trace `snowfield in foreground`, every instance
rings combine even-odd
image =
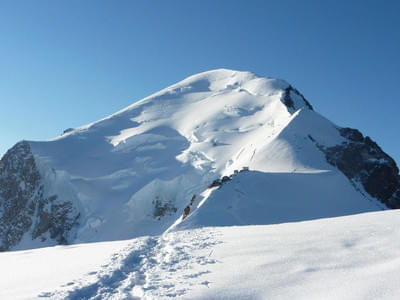
[[[4,253],[0,253],[0,264],[5,271],[0,274],[0,299],[168,299],[172,298],[187,299],[400,299],[400,212],[394,210],[301,222],[254,226],[209,227],[169,232],[161,236],[145,237],[126,241],[75,245]]]

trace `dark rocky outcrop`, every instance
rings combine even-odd
[[[289,85],[290,86],[286,88],[283,95],[283,102],[291,113],[295,112],[297,110],[302,107],[296,107],[293,98],[292,94],[294,94],[301,98],[304,103],[304,104],[308,109],[313,110],[313,108],[312,106],[300,92],[296,89]]]
[[[32,239],[40,238],[43,241],[49,238],[59,243],[64,244],[68,242],[69,231],[78,223],[79,214],[71,202],[59,200],[56,194],[46,198],[44,191],[44,187],[32,153],[28,142],[22,141],[9,150],[0,161],[0,251],[9,250],[17,245],[25,235]]]
[[[394,160],[388,155],[373,141],[368,137],[364,137],[358,130],[349,128],[339,128],[340,135],[347,140],[339,145],[332,147],[317,146],[325,153],[327,161],[331,164],[335,166],[341,171],[353,182],[357,182],[361,183],[365,191],[391,208],[400,208],[400,181],[399,170]]]
[[[64,130],[62,134],[63,135],[70,132],[74,130],[74,128],[68,128]]]
[[[177,209],[171,202],[164,202],[160,199],[161,198],[157,196],[155,198],[152,202],[154,206],[153,216],[159,220],[166,215],[171,215],[175,213],[176,213]]]
[[[32,238],[34,239],[39,238],[44,241],[44,235],[48,232],[51,239],[56,240],[60,244],[68,244],[68,235],[73,226],[78,224],[79,212],[77,215],[71,202],[65,202],[57,203],[57,194],[44,199],[38,203],[38,209],[37,222],[34,227],[32,233]]]
[[[234,176],[235,176],[240,173],[249,171],[249,167],[247,165],[240,170],[234,170],[234,173],[228,176],[223,176],[222,178],[214,180],[208,187],[208,188],[219,187],[232,180]]]

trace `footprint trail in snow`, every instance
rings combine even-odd
[[[213,246],[220,243],[217,231],[200,229],[189,231],[170,232],[158,237],[146,237],[135,239],[132,244],[122,251],[113,255],[109,263],[102,266],[101,270],[88,274],[89,276],[67,284],[57,291],[43,293],[39,295],[40,298],[59,299],[164,299],[179,297],[183,297],[189,293],[192,287],[200,285],[209,287],[212,283],[202,279],[204,275],[210,273],[207,266],[218,262],[212,258]]]

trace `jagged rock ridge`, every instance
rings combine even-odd
[[[399,170],[394,160],[388,155],[373,141],[368,136],[364,137],[358,130],[349,128],[338,128],[339,132],[347,140],[340,144],[332,147],[326,147],[320,146],[320,149],[326,154],[326,158],[329,163],[335,166],[340,170],[353,182],[360,182],[367,193],[379,200],[391,208],[400,208],[400,181]]]
[[[292,94],[296,96],[301,98],[304,102],[306,107],[311,110],[313,110],[313,108],[312,106],[304,96],[296,89],[289,85],[285,90],[283,98],[283,102],[292,113],[299,109],[301,107],[298,107],[296,108],[294,103]]]
[[[29,239],[39,239],[43,242],[47,239],[52,239],[57,243],[64,244],[68,242],[68,238],[69,232],[77,222],[79,214],[70,202],[57,200],[57,195],[45,196],[43,183],[28,142],[22,141],[9,150],[0,161],[0,251],[8,250],[17,245],[26,234]]]

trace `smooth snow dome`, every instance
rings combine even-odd
[[[185,226],[217,225],[266,224],[305,220],[379,210],[383,208],[377,201],[357,192],[341,172],[327,163],[323,155],[309,138],[310,134],[323,145],[332,146],[343,141],[335,125],[311,109],[302,96],[292,93],[292,102],[290,108],[283,102],[290,85],[282,80],[260,77],[248,72],[220,69],[194,75],[144,99],[102,120],[67,132],[51,141],[39,142],[29,142],[46,187],[46,194],[57,194],[59,198],[71,201],[80,211],[79,227],[71,243],[120,240],[146,235],[161,234],[174,224],[178,224],[183,210],[193,195],[197,195],[196,204],[205,202],[203,211],[199,210]],[[230,175],[243,168],[250,168],[250,175],[239,174],[236,184],[243,179],[242,186],[228,185],[216,193],[211,193],[207,188],[212,181],[226,175]],[[218,222],[217,211],[232,216],[230,222]],[[25,242],[15,249],[38,247],[37,243],[30,244]],[[246,217],[236,215],[241,211],[246,211]]]
[[[399,211],[394,210],[310,221],[274,225],[218,227],[208,227],[167,233],[160,236],[144,237],[124,242],[114,242],[66,246],[4,253],[0,254],[0,264],[10,272],[0,272],[0,299],[140,299],[146,300],[163,299],[289,299],[350,299],[355,300],[398,299],[400,292],[400,246],[400,220]]]

